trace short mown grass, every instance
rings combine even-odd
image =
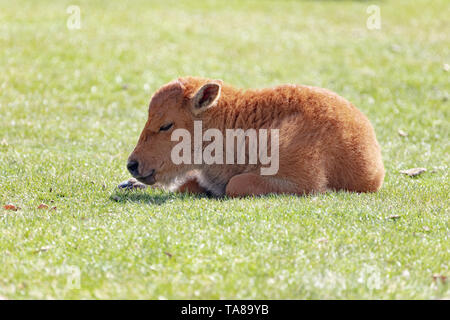
[[[446,0],[426,1],[234,1],[24,1],[0,0],[0,205],[13,204],[22,208],[17,211],[0,210],[0,297],[9,299],[62,298],[172,298],[339,299],[420,298],[431,299],[450,298],[449,277],[450,254],[449,225],[449,70],[449,6]],[[353,102],[371,119],[381,146],[387,174],[383,188],[376,194],[330,193],[307,197],[279,196],[239,199],[216,199],[175,194],[152,190],[124,192],[115,187],[129,176],[124,165],[144,124],[151,93],[166,82],[184,74],[218,78],[240,87],[264,87],[284,83],[299,83],[330,88]],[[368,30],[366,25],[368,5],[380,5],[381,30]],[[69,5],[78,5],[81,11],[81,30],[69,30],[66,25]],[[413,167],[427,167],[427,172],[412,178],[398,172]],[[57,210],[36,209],[42,202]],[[399,128],[409,135],[398,135]]]

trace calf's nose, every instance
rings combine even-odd
[[[136,176],[135,177],[139,175],[138,170],[139,165],[138,161],[131,160],[133,161],[128,161],[127,166],[128,171],[130,172],[132,176]]]

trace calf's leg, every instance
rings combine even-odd
[[[207,192],[204,188],[200,186],[196,179],[191,179],[187,181],[179,187],[178,187],[176,191],[180,193],[200,194],[203,194]]]
[[[238,197],[253,196],[264,195],[272,193],[281,194],[299,194],[299,189],[297,184],[287,180],[271,176],[264,176],[252,173],[243,173],[235,176],[231,178],[226,187],[226,195],[230,197]]]

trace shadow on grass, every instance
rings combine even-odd
[[[269,200],[274,198],[289,197],[294,197],[304,199],[317,196],[317,195],[302,196],[285,194],[271,194],[255,196],[248,196],[237,198],[231,198],[227,196],[215,196],[209,193],[201,194],[194,194],[170,192],[159,191],[157,194],[148,192],[144,190],[116,190],[110,195],[110,200],[115,202],[122,203],[132,202],[150,205],[162,205],[168,201],[181,200],[186,200],[190,201],[202,199],[206,199],[219,201],[240,200],[246,200],[250,199],[259,200],[257,199],[265,200],[263,199]],[[323,195],[333,196],[334,193],[324,193]]]
[[[121,203],[132,202],[146,204],[157,205],[161,205],[171,200],[192,200],[205,198],[210,199],[217,199],[207,194],[195,195],[197,194],[175,193],[165,193],[153,194],[143,191],[138,190],[126,191],[117,190],[110,195],[110,200],[116,202]]]

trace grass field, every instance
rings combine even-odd
[[[0,299],[96,298],[223,298],[292,299],[394,298],[433,299],[450,298],[450,278],[449,177],[449,74],[449,5],[446,0],[426,1],[244,1],[116,1],[0,1],[0,204],[20,206],[18,211],[0,209]],[[184,74],[218,78],[240,87],[264,87],[284,83],[299,83],[329,88],[355,103],[371,120],[382,148],[386,172],[385,186],[376,194],[331,193],[306,197],[280,196],[240,199],[212,199],[149,190],[126,192],[116,189],[118,183],[129,178],[125,165],[144,124],[151,93],[166,82]],[[368,5],[377,3],[381,10],[381,30],[369,30],[366,26]],[[81,29],[69,30],[67,8],[74,3],[81,9]],[[423,166],[428,171],[412,179],[398,171]],[[57,210],[36,209],[42,202]],[[399,128],[408,136],[398,135]]]

